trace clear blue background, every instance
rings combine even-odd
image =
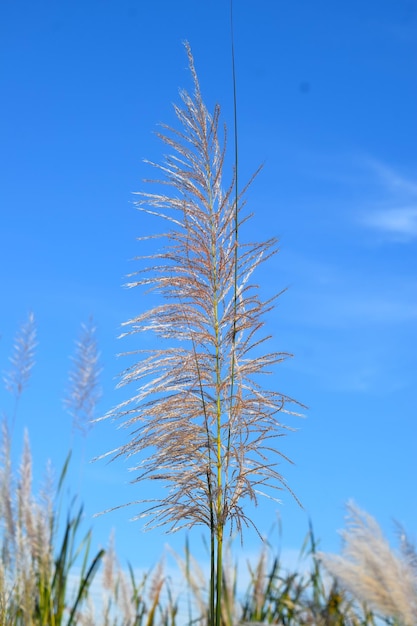
[[[267,329],[273,334],[270,349],[294,352],[295,358],[280,366],[264,384],[287,393],[309,406],[306,420],[290,420],[300,430],[281,443],[296,465],[280,468],[306,509],[301,510],[289,494],[282,493],[282,506],[263,501],[253,517],[261,533],[267,533],[280,516],[285,551],[299,550],[310,516],[323,549],[338,550],[337,529],[343,526],[344,504],[350,497],[375,516],[392,539],[392,518],[399,519],[414,536],[417,518],[415,491],[417,463],[416,395],[417,89],[417,2],[401,0],[354,0],[350,2],[235,0],[235,35],[241,180],[248,178],[261,162],[266,165],[248,194],[248,209],[255,214],[248,231],[248,238],[280,237],[280,252],[256,276],[265,296],[289,287],[267,319]],[[132,259],[141,252],[136,237],[153,227],[133,208],[131,192],[140,190],[149,171],[141,159],[159,160],[165,150],[153,134],[158,122],[175,123],[171,102],[178,102],[178,89],[191,87],[182,40],[190,41],[207,105],[221,104],[232,147],[232,97],[229,4],[226,0],[82,0],[3,0],[0,6],[1,89],[0,278],[2,301],[0,312],[0,362],[5,371],[16,330],[32,309],[38,321],[39,344],[32,382],[21,403],[13,447],[17,458],[24,425],[29,431],[38,481],[48,457],[59,472],[71,441],[71,422],[62,407],[70,361],[81,322],[95,316],[101,353],[103,398],[98,411],[104,413],[126,396],[115,388],[116,376],[126,363],[114,354],[137,347],[137,343],[117,339],[121,323],[143,310],[148,302],[142,293],[121,288],[126,274],[138,268]],[[105,543],[113,526],[121,562],[128,560],[137,568],[157,561],[168,538],[161,533],[141,534],[140,524],[127,521],[141,509],[135,506],[91,520],[93,513],[150,495],[147,487],[129,486],[128,462],[81,464],[125,441],[129,434],[107,423],[97,425],[84,442],[80,437],[73,441],[72,488],[84,500],[87,522],[94,525],[96,543]],[[249,553],[260,547],[256,532],[246,534],[245,550]],[[198,528],[191,541],[199,554],[203,531]],[[0,404],[10,415],[13,402],[3,393]],[[171,540],[179,550],[184,541],[183,534]]]

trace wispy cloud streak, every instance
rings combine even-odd
[[[417,202],[416,206],[406,207],[402,207],[377,211],[369,214],[363,217],[363,223],[368,226],[401,238],[411,239],[417,237]]]
[[[363,225],[377,231],[392,240],[405,243],[417,238],[417,182],[402,175],[393,169],[376,160],[368,160],[367,164],[377,177],[384,195],[384,207],[361,213],[360,221]]]

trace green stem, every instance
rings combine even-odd
[[[222,583],[223,571],[222,559],[223,553],[223,535],[224,525],[223,521],[220,523],[218,523],[217,536],[216,534],[217,544],[217,566],[216,589],[216,620],[215,622],[216,626],[221,626]]]
[[[223,513],[224,508],[223,497],[223,475],[222,432],[221,374],[221,355],[220,340],[218,286],[217,247],[217,239],[216,226],[214,218],[214,207],[211,184],[209,190],[209,204],[211,212],[211,253],[213,288],[213,309],[215,344],[215,366],[216,388],[216,451],[217,479],[216,512],[215,520],[211,520],[211,554],[212,558],[211,577],[211,593],[214,589],[214,579],[216,579],[215,588],[215,625],[220,626],[221,620],[222,563],[223,537],[223,532],[225,521]],[[211,172],[209,162],[207,162],[207,171],[211,182]],[[216,568],[214,564],[215,557],[217,562]]]
[[[215,348],[216,390],[217,436],[216,444],[217,462],[217,483],[216,516],[211,530],[212,538],[214,535],[217,550],[216,581],[216,609],[215,622],[216,626],[220,626],[221,606],[222,572],[222,544],[224,523],[223,508],[223,467],[222,444],[222,430],[221,383],[220,337],[218,314],[218,304],[217,265],[217,258],[216,254],[215,241],[213,236],[212,245],[213,279],[214,295],[213,304],[214,312]]]
[[[209,616],[209,622],[210,626],[214,626],[215,606],[215,587],[216,589],[215,580],[216,554],[215,545],[215,520],[213,508],[210,477],[208,477],[208,484],[210,500],[210,593]]]
[[[217,250],[216,227],[214,216],[214,205],[211,184],[211,172],[209,159],[207,159],[207,171],[209,182],[209,200],[211,227],[211,254],[213,289],[213,309],[215,352],[216,404],[216,460],[217,472],[216,515],[211,516],[210,524],[211,544],[211,570],[210,593],[210,624],[220,626],[219,615],[221,604],[221,579],[222,571],[218,569],[222,562],[222,543],[224,522],[223,509],[223,479],[222,431],[221,376],[221,359],[219,318]]]

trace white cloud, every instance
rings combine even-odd
[[[409,194],[417,198],[417,182],[407,178],[392,168],[381,162],[375,159],[366,159],[365,162],[374,172],[378,177],[383,185],[387,188],[397,193],[405,194]]]
[[[360,222],[365,226],[373,229],[392,240],[400,242],[407,242],[417,237],[417,182],[401,174],[392,168],[374,159],[367,159],[365,162],[367,167],[373,171],[377,178],[381,200],[377,200],[377,207],[363,212],[360,217]]]
[[[395,239],[403,241],[412,239],[417,237],[417,205],[415,206],[400,208],[393,208],[371,212],[362,216],[362,223],[367,226],[391,235]]]

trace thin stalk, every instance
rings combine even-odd
[[[209,625],[214,626],[215,604],[215,582],[216,578],[215,573],[215,564],[216,560],[215,555],[215,520],[211,476],[211,456],[210,452],[211,448],[210,433],[208,421],[208,414],[203,389],[202,379],[194,340],[191,333],[191,339],[193,352],[196,368],[203,411],[205,421],[207,437],[207,443],[208,457],[207,484],[209,497],[210,519],[210,527],[211,531],[210,544],[210,583],[209,606]],[[182,311],[185,315],[185,310]],[[187,546],[188,549],[188,541]]]
[[[216,447],[217,482],[216,515],[215,520],[211,519],[211,581],[210,588],[212,593],[214,586],[214,578],[216,578],[215,590],[215,626],[220,626],[222,571],[222,543],[224,522],[223,515],[223,480],[222,427],[221,380],[220,337],[219,318],[218,281],[216,227],[214,220],[214,205],[211,184],[212,176],[209,155],[207,155],[206,169],[209,181],[209,202],[211,222],[211,254],[213,289],[213,311],[215,342],[215,364],[216,386],[216,416],[217,420]],[[213,566],[216,558],[217,564]],[[213,612],[210,619],[214,617]]]
[[[208,476],[208,483],[210,498],[211,505],[210,506],[210,594],[209,617],[209,622],[211,626],[214,626],[215,604],[215,553],[216,548],[215,543],[215,532],[214,534],[215,520],[214,513],[212,503],[211,482]]]
[[[238,198],[239,194],[238,179],[238,137],[237,114],[236,74],[235,67],[234,40],[233,13],[233,0],[230,0],[231,45],[232,80],[233,86],[233,105],[234,127],[234,135],[235,183],[234,187],[235,199],[234,231],[235,241],[234,289],[234,310],[233,333],[233,349],[235,345],[236,329],[237,305],[238,268],[238,229],[239,225],[238,220]],[[235,360],[233,350],[231,382],[231,401],[233,397],[234,374]]]
[[[217,536],[217,555],[216,598],[216,618],[215,622],[216,626],[221,626],[221,606],[223,578],[223,539],[224,523],[222,519],[221,523],[218,523]]]
[[[225,471],[228,472],[228,464],[231,436],[231,430],[230,423],[233,417],[233,406],[235,371],[235,357],[237,314],[238,272],[238,246],[239,242],[238,233],[239,226],[238,215],[238,148],[237,115],[236,78],[234,48],[233,9],[233,0],[230,0],[231,51],[233,95],[234,129],[234,151],[235,169],[234,192],[235,196],[234,205],[234,257],[233,300],[233,326],[231,352],[230,404],[229,413],[229,422],[226,452],[226,466]],[[222,508],[226,507],[226,494],[224,494],[224,503],[218,505],[217,551],[216,611],[216,626],[221,626],[221,606],[223,579],[223,542],[224,518]],[[219,483],[219,497],[222,497]]]
[[[214,626],[216,588],[216,570],[215,565],[216,561],[215,528],[215,520],[212,488],[211,473],[211,443],[207,409],[204,394],[201,373],[195,343],[187,317],[185,308],[183,308],[183,314],[187,320],[190,330],[190,334],[199,387],[207,437],[208,464],[207,475],[207,485],[209,497],[210,521],[210,586],[208,611],[209,625]],[[207,158],[207,171],[210,178],[210,170],[209,161]],[[210,205],[213,206],[212,196],[210,192]],[[184,211],[184,220],[187,225],[187,216]],[[191,612],[188,620],[191,622]],[[213,257],[215,258],[215,247]],[[211,231],[214,232],[214,226]],[[188,262],[189,258],[187,254]]]
[[[216,593],[216,618],[215,622],[216,626],[220,626],[219,615],[219,608],[221,604],[221,587],[222,539],[224,522],[222,513],[223,505],[223,483],[222,479],[223,467],[222,444],[222,426],[221,419],[222,415],[221,396],[221,372],[220,353],[219,346],[220,336],[218,316],[218,304],[217,265],[215,242],[213,237],[212,246],[213,278],[213,307],[214,319],[215,341],[216,348],[215,352],[216,388],[216,393],[217,435],[216,447],[217,461],[217,488],[216,517],[214,525],[211,529],[211,533],[215,538],[217,552]],[[214,569],[212,565],[212,573],[214,573]],[[211,556],[214,557],[214,551]]]
[[[237,114],[236,81],[234,49],[233,12],[233,0],[230,0],[231,48],[233,95],[234,125],[235,189],[234,234],[234,262],[233,325],[231,355],[230,407],[229,412],[229,424],[225,457],[227,466],[223,468],[221,422],[221,407],[220,386],[221,378],[219,356],[219,345],[218,302],[215,300],[215,312],[216,360],[217,394],[217,478],[218,482],[217,515],[217,529],[216,536],[217,544],[216,609],[216,626],[221,626],[221,606],[223,579],[223,539],[225,519],[223,512],[226,505],[226,493],[222,493],[222,471],[228,471],[228,464],[231,436],[230,422],[233,416],[233,405],[235,370],[235,356],[237,313],[238,270],[238,153]],[[212,258],[216,260],[215,251]]]
[[[235,374],[235,354],[236,338],[237,316],[238,269],[238,247],[239,243],[238,200],[239,191],[238,182],[238,141],[237,118],[237,104],[234,41],[233,10],[233,0],[230,0],[230,22],[231,44],[232,86],[233,84],[233,108],[234,130],[234,177],[234,193],[235,197],[234,202],[235,206],[234,215],[234,257],[233,312],[233,326],[231,352],[231,365],[230,396],[229,423],[233,415],[233,402]],[[228,432],[227,451],[227,460],[230,447],[231,430],[229,424]]]

